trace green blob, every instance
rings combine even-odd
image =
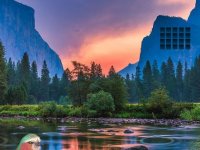
[[[40,139],[39,136],[38,136],[35,134],[28,134],[24,136],[21,140],[17,148],[17,150],[20,150],[21,148],[21,146],[22,144],[33,140],[33,143],[35,139]]]

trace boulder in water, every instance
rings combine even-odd
[[[149,149],[145,146],[141,145],[142,146],[135,146],[124,150],[147,150]]]
[[[131,129],[127,129],[123,132],[126,134],[130,134],[135,132]]]

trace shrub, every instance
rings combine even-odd
[[[115,107],[113,98],[112,98],[111,94],[103,91],[101,91],[95,94],[89,94],[87,97],[87,103],[86,101],[85,105],[91,112],[91,109],[94,116],[95,112],[96,110],[96,114],[99,118],[99,116],[111,116],[113,111],[115,111]]]
[[[82,107],[71,107],[71,109],[69,111],[68,115],[74,117],[82,117]]]
[[[0,108],[0,112],[5,110],[9,110],[11,107],[11,105],[1,105]]]
[[[37,116],[39,115],[38,110],[38,109],[37,105],[19,105],[21,106],[17,105],[3,105],[5,106],[0,106],[0,115],[8,115],[12,116],[15,115],[30,116]]]
[[[197,106],[191,110],[187,110],[187,109],[182,112],[180,116],[181,116],[182,119],[191,120],[200,120],[200,106]]]
[[[40,115],[43,117],[55,117],[56,116],[56,112],[55,114],[57,107],[57,106],[55,102],[53,101],[49,102],[44,102],[40,103],[38,107]]]
[[[115,116],[113,117],[118,118],[129,118],[133,117],[131,113],[127,112],[121,112],[113,115]]]
[[[190,111],[186,109],[180,114],[180,117],[183,119],[189,120],[192,120],[192,116]]]
[[[193,120],[200,120],[200,106],[196,106],[195,108],[191,110],[191,113]]]
[[[173,110],[173,116],[176,117],[180,117],[181,113],[186,110],[190,111],[191,110],[194,108],[194,104],[190,103],[174,103],[172,110]]]
[[[145,109],[143,105],[137,104],[128,104],[125,106],[123,111],[132,112],[134,113],[139,112],[145,112]]]
[[[145,109],[146,107],[147,112],[152,113],[156,117],[161,118],[159,117],[170,118],[174,118],[175,116],[174,117],[174,112],[173,107],[174,103],[169,96],[167,91],[165,89],[161,88],[159,89],[157,89],[151,93],[150,97],[149,97],[144,105]]]
[[[59,105],[58,104],[54,113],[55,116],[58,117],[63,117],[67,116],[67,109],[64,108],[64,106]]]

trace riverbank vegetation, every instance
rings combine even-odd
[[[87,118],[100,117],[126,118],[130,118],[153,119],[177,119],[196,120],[200,120],[199,115],[200,117],[200,104],[186,103],[179,103],[172,101],[168,94],[166,90],[161,88],[156,90],[152,92],[150,97],[139,104],[126,104],[122,110],[116,111],[114,101],[112,97],[109,93],[101,91],[96,94],[92,94],[88,96],[88,101],[81,106],[76,106],[67,104],[65,105],[57,105],[55,101],[47,102],[42,102],[37,105],[0,105],[0,116],[6,116],[10,117],[15,116],[38,117],[45,117],[43,118],[51,117],[55,117],[59,118],[64,117],[83,117]]]
[[[131,75],[127,74],[126,79],[117,74],[113,66],[109,69],[108,75],[104,75],[100,64],[92,62],[90,67],[75,61],[72,62],[74,67],[72,70],[66,69],[61,78],[56,75],[51,78],[45,59],[40,73],[38,73],[37,65],[35,61],[30,64],[28,53],[24,53],[22,59],[16,63],[9,59],[7,62],[4,57],[4,48],[0,42],[0,105],[0,115],[15,115],[30,116],[53,117],[64,117],[68,116],[77,117],[106,117],[129,118],[151,118],[155,119],[160,118],[179,118],[191,120],[200,120],[198,116],[200,112],[200,107],[192,102],[199,102],[200,98],[199,92],[200,74],[200,57],[196,58],[193,67],[188,69],[186,63],[184,67],[180,61],[175,67],[170,57],[167,62],[163,62],[159,70],[156,60],[152,65],[148,60],[141,73],[139,66],[136,70],[136,75]]]

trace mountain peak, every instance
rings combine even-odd
[[[199,21],[200,15],[200,0],[196,0],[196,4],[194,9],[192,10],[188,19],[188,22],[191,24],[198,26],[200,26],[200,19]]]
[[[24,53],[27,52],[29,56],[31,62],[35,60],[38,66],[38,73],[42,69],[43,61],[46,60],[50,72],[50,76],[54,76],[56,73],[60,78],[62,75],[63,71],[63,67],[61,61],[59,57],[54,50],[50,48],[50,47],[44,40],[39,33],[35,28],[35,26],[34,9],[30,7],[20,3],[14,0],[0,0],[0,38],[6,50],[5,56],[7,59],[12,58],[13,61],[16,62],[21,59]]]

